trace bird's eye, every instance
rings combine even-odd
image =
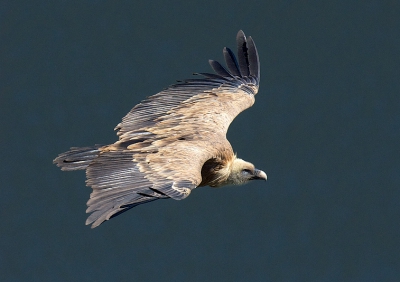
[[[246,174],[251,174],[251,170],[247,169],[243,169],[242,172]]]

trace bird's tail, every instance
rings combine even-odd
[[[100,152],[99,148],[103,145],[96,145],[91,147],[73,147],[68,151],[61,154],[55,159],[54,158],[53,163],[60,167],[64,171],[81,170],[86,169],[91,162],[96,158],[97,158]]]

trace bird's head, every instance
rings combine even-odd
[[[231,166],[231,171],[227,181],[230,184],[237,185],[241,185],[246,183],[251,180],[262,180],[266,181],[267,177],[266,173],[260,170],[255,168],[254,165],[241,159],[235,158]]]

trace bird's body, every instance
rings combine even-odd
[[[172,198],[178,200],[186,198],[194,188],[201,186],[219,187],[226,185],[239,185],[253,179],[266,179],[266,174],[254,168],[252,164],[237,158],[226,136],[229,125],[238,114],[254,104],[254,96],[258,92],[259,78],[259,61],[256,48],[250,36],[247,40],[242,30],[237,34],[238,54],[238,62],[229,48],[223,48],[228,71],[215,61],[209,62],[217,74],[202,74],[204,78],[186,80],[180,83],[173,85],[157,94],[149,97],[133,108],[116,127],[119,140],[112,145],[77,148],[73,148],[69,151],[59,155],[54,161],[63,170],[71,170],[86,169],[87,185],[92,187],[93,191],[87,204],[87,212],[92,212],[85,224],[92,224],[92,228],[113,217],[137,205],[159,199]]]

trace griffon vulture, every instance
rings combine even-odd
[[[170,86],[166,89],[144,100],[133,108],[115,128],[119,137],[118,141],[111,145],[86,147],[74,147],[58,156],[53,162],[64,171],[86,170],[87,186],[91,186],[93,190],[87,203],[87,213],[91,213],[86,222],[94,227],[138,205],[160,199],[171,198],[177,200],[185,199],[194,188],[202,186],[220,187],[226,185],[239,185],[255,179],[267,180],[267,176],[264,172],[255,168],[253,164],[237,158],[226,136],[229,125],[238,114],[253,105],[259,87],[260,73],[259,59],[256,47],[251,37],[246,38],[243,32],[239,31],[237,35],[237,59],[230,49],[224,47],[223,52],[227,68],[212,59],[209,62],[215,73],[198,73],[202,78],[189,79]]]

